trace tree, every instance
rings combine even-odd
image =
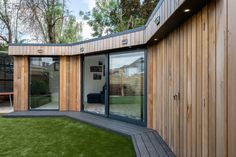
[[[18,23],[20,15],[19,17],[19,15],[20,9],[21,11],[22,0],[17,0],[12,3],[11,1],[7,0],[0,0],[0,47],[6,47],[6,46],[14,41],[14,42],[18,42],[18,31],[19,23]]]
[[[122,14],[123,17],[121,22],[123,22],[125,24],[126,28],[124,28],[125,30],[130,29],[141,26],[144,24],[144,19],[142,19],[141,12],[141,7],[140,0],[120,0],[120,7]],[[122,31],[124,31],[123,29]]]
[[[24,21],[28,24],[29,28],[28,28],[31,32],[27,33],[31,33],[33,29],[35,34],[36,40],[42,40],[43,42],[50,43],[58,43],[64,41],[68,41],[70,40],[62,40],[62,35],[66,34],[62,31],[67,31],[69,30],[74,32],[76,36],[73,36],[73,37],[72,41],[77,40],[77,41],[81,39],[81,36],[76,35],[80,33],[81,33],[81,29],[76,29],[79,28],[74,26],[78,26],[78,24],[74,17],[72,16],[68,10],[65,10],[66,6],[65,0],[62,1],[58,0],[23,0],[25,8],[29,11],[26,12],[28,13]],[[76,40],[75,37],[79,37]],[[71,28],[68,28],[70,26]],[[67,38],[68,39],[69,35]]]
[[[10,14],[11,10],[9,8],[9,4],[7,0],[1,0],[0,3],[0,12],[1,28],[1,33],[0,38],[5,42],[8,44],[8,43],[12,43],[12,33],[11,20]]]
[[[142,5],[141,14],[143,18],[147,20],[154,9],[159,1],[160,0],[144,0],[143,4]]]
[[[105,0],[107,1],[101,0],[96,0],[96,7],[90,12],[84,12],[80,11],[80,16],[82,16],[84,20],[88,21],[87,22],[92,28],[94,32],[92,35],[93,36],[101,36],[104,34],[110,34],[115,28],[113,23],[117,21],[118,19],[118,15],[117,17],[118,11],[118,4],[116,0]]]
[[[147,20],[147,19],[156,5],[158,1],[159,0],[145,0],[143,4],[140,3],[140,0],[105,0],[107,1],[101,0],[96,0],[96,5],[91,12],[80,12],[80,17],[81,15],[86,22],[91,26],[94,32],[92,36],[98,37],[104,35],[110,34],[115,32],[119,32],[138,27],[144,25]]]
[[[81,40],[82,40],[81,31],[82,33],[82,23],[79,23],[77,22],[75,17],[71,15],[69,17],[64,20],[64,28],[62,28],[63,30],[61,36],[59,38],[59,42],[62,43],[70,43],[77,42]]]

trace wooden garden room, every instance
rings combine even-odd
[[[14,100],[13,104],[15,112],[22,112],[30,110],[43,111],[41,110],[67,112],[67,111],[92,113],[147,127],[158,132],[177,157],[236,157],[236,136],[235,132],[236,128],[236,99],[235,95],[236,91],[235,85],[236,79],[236,44],[236,23],[234,17],[236,13],[236,4],[234,0],[160,0],[145,26],[130,30],[77,43],[67,44],[12,44],[9,48],[9,55],[14,56]]]

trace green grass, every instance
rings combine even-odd
[[[101,129],[73,120],[66,118],[18,118],[8,119],[0,117],[0,156],[3,157],[131,157],[135,155],[132,143],[130,138],[123,136],[117,134],[112,132]]]
[[[111,96],[109,101],[110,101],[111,106],[113,104],[141,104],[143,100],[143,96],[121,96],[113,97]]]

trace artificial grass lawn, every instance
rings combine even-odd
[[[110,100],[109,101],[110,105],[117,104],[142,104],[143,102],[144,97],[142,96],[110,96]]]
[[[108,131],[91,126],[68,118],[15,118],[11,119],[7,118],[0,118],[0,157],[130,157],[135,156],[133,146],[130,138]]]

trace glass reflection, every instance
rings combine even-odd
[[[84,111],[86,111],[99,114],[105,114],[105,103],[106,91],[105,93],[106,87],[105,64],[106,56],[104,55],[96,55],[92,56],[87,56],[84,58],[83,75],[83,86],[84,84],[83,92],[84,94],[83,99]]]
[[[137,53],[116,54],[110,56],[110,66],[109,79],[110,81],[109,96],[110,114],[129,118],[139,120],[143,120],[143,116],[144,94],[144,52],[135,52]]]
[[[55,109],[59,109],[58,100],[59,102],[59,58],[57,57],[30,57],[30,84],[29,101],[30,109],[47,110]]]

